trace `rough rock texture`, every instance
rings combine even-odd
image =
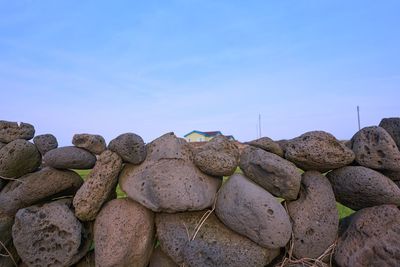
[[[294,244],[293,255],[297,258],[317,258],[335,241],[338,231],[339,219],[334,192],[327,178],[318,172],[314,171],[308,171],[303,174],[302,181],[302,187],[299,199],[295,201],[291,201],[287,203],[288,211],[293,223]]]
[[[122,167],[122,159],[114,152],[107,150],[100,155],[94,167],[87,177],[85,181],[76,194],[73,200],[73,204],[75,208],[75,214],[80,220],[85,221],[94,220],[102,205],[106,201],[112,190],[114,190],[118,182],[118,175]]]
[[[280,147],[285,155],[286,151],[286,150],[288,146],[289,145],[291,140],[283,139],[281,140],[275,141]]]
[[[234,231],[247,237],[261,246],[272,249],[284,247],[290,239],[292,229],[289,217],[284,208],[276,199],[276,198],[262,188],[251,181],[241,174],[235,174],[223,185],[218,194],[215,212],[219,219],[227,226]]]
[[[151,210],[158,212],[162,211],[167,212],[177,212],[191,210],[201,210],[211,206],[213,204],[215,195],[221,183],[221,180],[207,175],[198,170],[192,161],[192,153],[189,146],[185,140],[177,137],[172,133],[168,133],[158,138],[148,145],[147,159],[141,165],[137,166],[130,164],[126,164],[121,173],[119,181],[121,188],[128,196]]]
[[[106,150],[106,144],[105,139],[101,136],[99,135],[89,134],[83,133],[85,134],[75,134],[73,137],[72,143],[77,147],[85,149],[89,151],[94,154],[99,155],[104,151]]]
[[[81,244],[82,233],[84,230],[81,224],[75,217],[73,213],[70,209],[67,201],[57,201],[41,206],[33,206],[19,210],[16,215],[14,224],[12,228],[13,242],[23,262],[30,266],[40,267],[45,266],[69,266],[77,262],[83,255],[79,251]]]
[[[42,134],[44,135],[39,135],[34,137],[33,140],[34,143],[41,154],[42,155],[46,154],[49,151],[58,147],[58,143],[56,138],[54,135],[50,134]]]
[[[149,266],[150,267],[179,267],[171,258],[162,251],[160,247],[158,247],[154,249],[150,259]]]
[[[400,248],[399,244],[400,236],[400,211],[395,205],[383,205],[360,210],[354,215],[346,231],[339,239],[335,253],[334,258],[337,264],[344,267],[385,266],[398,266],[400,261]]]
[[[113,200],[107,203],[102,209],[96,219],[94,230],[94,239],[96,246],[96,252],[95,256],[96,266],[101,267],[109,266],[130,267],[134,267],[147,266],[151,255],[154,244],[154,217],[153,213],[134,201],[125,198]]]
[[[400,205],[400,188],[390,179],[378,172],[368,168],[360,166],[347,166],[330,172],[326,175],[332,185],[337,201],[354,210],[357,210],[368,207],[386,204],[393,204]]]
[[[36,170],[40,166],[41,162],[41,156],[35,145],[25,140],[21,139],[18,139],[9,143],[0,150],[0,176],[10,178],[17,178],[23,175]]]
[[[75,265],[75,267],[95,267],[95,255],[94,250],[92,250]]]
[[[96,161],[96,157],[91,153],[86,150],[72,146],[62,147],[54,149],[50,151],[45,154],[43,160],[47,166],[59,169],[90,169],[94,166]]]
[[[1,120],[0,121],[0,142],[7,143],[9,143],[13,141],[18,139],[22,139],[29,140],[33,138],[35,131],[33,125],[26,123],[20,123]]]
[[[395,142],[388,132],[382,127],[373,126],[371,127],[366,127],[357,132],[352,138],[352,148],[355,154],[357,163],[363,166],[374,169],[383,170],[400,171],[400,152]]]
[[[7,144],[0,142],[0,149]]]
[[[291,140],[289,144],[286,148],[285,158],[291,161],[304,170],[314,170],[322,172],[325,172],[329,170],[338,168],[350,164],[354,159],[354,153],[339,141],[332,135],[326,132],[320,131],[311,131],[313,132],[308,132],[296,138]]]
[[[141,163],[145,160],[146,156],[146,148],[145,144],[143,140],[140,136],[133,133],[126,133],[120,135],[111,141],[108,146],[108,149],[120,155],[124,162],[131,163],[136,165]]]
[[[82,178],[76,173],[72,171],[63,171],[50,168],[44,168],[37,172],[25,175],[16,181],[10,181],[0,193],[0,211],[13,215],[17,212],[17,210],[37,203],[43,200],[49,199],[52,197],[66,196],[74,194],[82,184],[83,182]]]
[[[276,196],[286,199],[296,199],[300,189],[301,175],[297,167],[292,163],[272,153],[256,148],[249,146],[244,149],[240,158],[240,167],[246,176]]]
[[[239,150],[237,146],[226,137],[222,135],[219,135],[208,142],[204,145],[195,150],[194,157],[194,162],[197,167],[202,171],[207,174],[214,176],[228,176],[232,175],[235,171],[239,163]]]
[[[392,138],[395,142],[398,148],[400,149],[400,118],[398,117],[396,118],[386,118],[382,119],[379,125],[379,126],[383,128],[390,134]]]
[[[279,144],[268,137],[261,137],[261,138],[253,140],[254,141],[247,142],[245,143],[251,146],[259,148],[271,153],[273,153],[281,157],[285,156],[284,155],[284,152],[280,145]]]

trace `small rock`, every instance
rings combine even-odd
[[[283,158],[284,154],[283,150],[279,144],[268,137],[261,137],[261,138],[248,142],[245,143],[248,144],[248,145],[262,149],[268,152],[273,153]]]
[[[232,175],[235,171],[239,163],[239,150],[237,146],[226,137],[222,135],[219,135],[208,142],[204,145],[195,150],[194,161],[195,165],[202,171],[207,174],[214,176],[228,176]]]
[[[160,213],[156,214],[156,223],[157,235],[161,249],[179,265],[185,264],[185,266],[238,266],[265,266],[279,255],[279,249],[269,249],[261,247],[249,239],[234,232],[226,227],[212,214],[204,221],[195,237],[194,234],[201,218],[205,214],[205,210],[198,212],[190,212],[170,214]]]
[[[338,231],[339,219],[334,192],[327,178],[318,172],[314,171],[308,171],[303,174],[302,181],[302,187],[299,199],[294,201],[289,201],[287,204],[288,211],[293,223],[294,244],[293,251],[293,255],[297,258],[317,258],[322,255],[325,250],[334,243]]]
[[[105,150],[99,157],[93,169],[92,169],[84,183],[77,192],[73,200],[73,204],[75,208],[75,214],[80,220],[85,221],[94,220],[101,207],[111,193],[115,188],[118,182],[118,175],[122,167],[122,159],[115,153],[109,150]]]
[[[326,175],[332,185],[337,201],[354,210],[357,210],[368,207],[386,204],[393,204],[400,205],[400,190],[394,182],[385,176],[378,172],[368,168],[360,166],[347,166],[330,172]]]
[[[251,146],[244,149],[240,158],[240,167],[244,174],[249,178],[271,193],[278,197],[291,200],[296,199],[299,191],[300,190],[301,176],[300,172],[296,166],[292,163],[272,153]]]
[[[74,266],[76,267],[95,267],[95,255],[94,250],[92,250],[83,258]]]
[[[13,141],[18,139],[22,139],[29,140],[33,138],[35,131],[33,125],[26,123],[20,123],[1,120],[0,121],[0,142],[7,143],[9,143]]]
[[[363,209],[355,213],[345,233],[339,238],[335,252],[334,259],[338,266],[360,267],[369,266],[398,266],[400,261],[400,248],[399,244],[400,234],[400,211],[395,205],[383,205]]]
[[[95,256],[96,266],[101,267],[113,266],[130,267],[145,267],[148,263],[153,250],[154,240],[154,217],[153,213],[134,201],[126,199],[116,199],[109,202],[102,208],[95,221],[94,236],[94,241],[96,245]]]
[[[49,151],[58,147],[58,143],[56,138],[54,135],[50,134],[42,134],[44,135],[39,135],[34,137],[33,140],[34,143],[41,154],[42,156],[46,154]]]
[[[92,154],[86,150],[72,146],[62,147],[54,149],[50,151],[45,154],[43,160],[47,166],[59,169],[90,169],[94,166],[96,161],[96,157]]]
[[[89,151],[94,154],[99,155],[104,151],[106,150],[106,144],[105,139],[101,136],[99,135],[89,134],[83,133],[85,134],[75,134],[73,137],[72,143],[77,147],[85,149]]]
[[[382,119],[379,125],[379,126],[383,128],[390,134],[392,138],[395,142],[399,150],[400,148],[400,118],[398,117],[394,118],[386,118]]]
[[[72,171],[63,171],[50,168],[44,168],[37,172],[25,175],[16,181],[10,181],[0,193],[0,209],[9,214],[14,215],[19,209],[24,208],[44,200],[56,197],[72,195],[76,192],[83,182],[82,178],[76,173]]]
[[[149,267],[179,267],[173,260],[160,249],[160,247],[158,247],[154,249],[150,259]]]
[[[345,166],[351,163],[354,159],[354,153],[332,135],[326,132],[320,131],[311,131],[313,132],[308,132],[296,138],[291,140],[289,144],[286,148],[285,158],[298,166],[304,170],[314,170],[324,172]]]
[[[366,127],[357,132],[352,138],[352,148],[355,154],[357,163],[363,166],[374,169],[383,170],[400,171],[400,152],[390,134],[382,127],[373,126],[371,127]]]
[[[9,143],[0,150],[0,176],[8,178],[17,178],[34,171],[40,166],[41,162],[41,156],[35,145],[25,140],[21,139],[18,139]]]
[[[145,144],[143,140],[140,136],[133,133],[126,133],[120,135],[111,141],[108,146],[108,149],[112,151],[117,153],[125,161],[123,162],[131,163],[136,165],[141,163],[145,160],[146,156],[146,149]]]

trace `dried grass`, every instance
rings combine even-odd
[[[18,267],[18,265],[14,258],[10,252],[4,244],[0,241],[0,244],[4,249],[7,253],[8,254],[0,254],[0,257],[10,257],[10,258],[12,261],[15,267]]]
[[[26,182],[17,178],[13,178],[9,177],[0,176],[1,179],[13,181],[17,181],[22,183]]]

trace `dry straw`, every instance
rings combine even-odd
[[[0,244],[4,249],[7,253],[8,254],[0,254],[0,257],[10,257],[12,261],[13,262],[15,267],[17,267],[18,266],[14,258],[10,252],[4,244],[0,241]]]

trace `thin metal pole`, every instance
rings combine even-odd
[[[358,105],[357,107],[357,111],[358,125],[358,129],[360,130],[361,129],[360,124],[360,110]]]
[[[262,136],[261,127],[261,114],[259,114],[259,138],[263,137]]]

